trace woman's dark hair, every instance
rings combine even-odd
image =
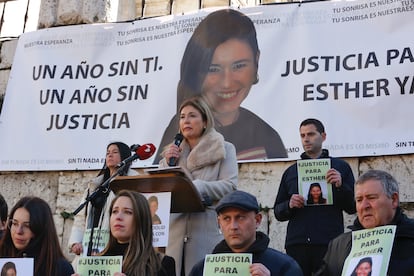
[[[3,266],[1,272],[1,276],[7,276],[7,274],[8,270],[13,269],[16,274],[16,267],[14,263],[12,262],[6,262]]]
[[[3,223],[4,222],[7,220],[8,210],[8,206],[6,201],[2,195],[0,193],[0,219]]]
[[[365,257],[361,259],[360,259],[358,263],[354,269],[351,275],[352,276],[357,276],[357,272],[356,271],[362,263],[369,263],[371,268],[371,270],[368,275],[369,276],[371,276],[372,270],[372,258],[370,257]]]
[[[317,183],[314,183],[310,184],[308,192],[307,203],[309,205],[315,204],[312,197],[311,192],[312,188],[317,187],[321,190],[321,193],[318,200],[317,204],[324,204],[326,203],[326,199],[323,197],[322,193],[322,189],[320,184],[316,182]]]
[[[255,76],[252,76],[257,84],[257,77],[258,59],[259,51],[256,32],[254,25],[250,18],[241,12],[231,9],[223,9],[211,13],[202,20],[196,28],[187,45],[181,62],[180,77],[177,90],[177,111],[180,104],[186,99],[201,94],[201,87],[210,66],[214,52],[219,45],[230,39],[237,39],[247,43],[252,50],[256,67]]]
[[[53,217],[52,212],[47,202],[42,199],[37,197],[28,196],[20,199],[11,210],[10,215],[10,219],[13,219],[17,209],[22,208],[26,209],[29,213],[30,217],[29,225],[30,229],[34,236],[31,240],[26,248],[22,250],[18,250],[14,245],[12,240],[10,227],[7,228],[5,235],[0,245],[0,257],[6,257],[13,258],[15,257],[20,258],[25,256],[30,257],[34,257],[34,275],[57,275],[57,265],[59,260],[64,258],[58,238]]]
[[[137,192],[128,190],[120,190],[110,205],[109,214],[112,214],[113,205],[119,197],[128,197],[132,203],[134,227],[133,235],[130,239],[129,245],[123,257],[123,266],[122,271],[127,275],[148,275],[152,276],[157,274],[161,269],[161,262],[159,257],[153,247],[153,239],[152,220],[148,202],[146,198],[141,194]],[[105,255],[105,253],[112,250],[118,243],[111,233],[107,246],[101,253],[101,255]]]
[[[111,145],[116,145],[118,148],[120,153],[121,161],[131,156],[131,150],[129,146],[122,142],[113,142],[108,144],[106,149],[108,150]],[[110,176],[110,171],[106,164],[106,160],[103,167],[98,174],[99,175],[104,175],[103,181],[106,181]],[[120,173],[120,175],[126,175],[130,167],[131,163],[129,163],[124,166],[124,168]]]

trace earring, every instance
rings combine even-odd
[[[259,76],[257,72],[256,77],[256,78],[253,82],[253,84],[257,84],[259,81]]]

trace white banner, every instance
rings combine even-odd
[[[122,140],[126,145],[152,143],[159,148],[163,134],[177,110],[177,84],[180,77],[180,63],[187,43],[198,23],[213,10],[201,10],[192,14],[177,16],[168,16],[125,23],[81,25],[45,29],[23,34],[19,39],[0,119],[0,171],[59,170],[81,170],[102,168],[107,143]],[[320,119],[326,127],[327,139],[324,145],[333,156],[345,157],[401,154],[414,153],[414,132],[412,128],[414,89],[414,41],[412,35],[414,28],[414,0],[372,0],[368,1],[336,2],[328,1],[264,6],[238,9],[254,21],[260,53],[258,70],[259,82],[253,86],[241,106],[250,111],[270,125],[279,134],[288,154],[287,158],[271,157],[264,160],[281,161],[298,159],[302,149],[298,128],[301,121],[310,117]],[[133,167],[147,167],[153,164],[155,155],[149,159],[136,161]],[[257,136],[261,135],[255,127],[245,125],[246,129]]]

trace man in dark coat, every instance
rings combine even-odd
[[[259,211],[259,206],[256,198],[250,194],[239,190],[228,194],[222,198],[216,207],[216,211],[218,215],[218,222],[224,238],[213,250],[213,254],[224,253],[252,253],[252,263],[250,266],[250,275],[254,276],[271,275],[301,276],[302,272],[296,261],[287,255],[268,247],[269,241],[268,236],[263,233],[255,230],[261,224],[262,217]],[[204,260],[202,260],[195,265],[190,273],[190,276],[203,276]]]
[[[414,220],[407,217],[402,211],[399,206],[399,190],[397,181],[391,175],[386,172],[378,170],[370,170],[359,177],[355,185],[355,197],[356,201],[357,217],[352,228],[353,231],[365,229],[370,229],[378,226],[391,225],[396,225],[396,232],[390,258],[387,275],[414,275]],[[332,276],[341,275],[345,261],[350,253],[352,245],[352,232],[348,232],[339,236],[330,243],[321,268],[316,275]]]
[[[343,211],[351,214],[355,214],[354,187],[354,177],[350,166],[344,160],[329,156],[328,150],[322,148],[322,145],[326,138],[326,133],[323,124],[317,119],[310,118],[303,121],[300,125],[300,134],[303,148],[305,152],[301,156],[302,159],[311,159],[330,158],[331,166],[326,175],[326,182],[332,184],[333,204],[329,205],[321,205],[305,206],[305,198],[298,191],[298,170],[297,163],[290,166],[283,174],[275,201],[274,208],[275,217],[280,221],[289,221],[287,228],[286,240],[285,245],[286,253],[297,261],[301,268],[305,276],[313,275],[321,265],[322,259],[326,252],[329,242],[344,232],[344,226]]]

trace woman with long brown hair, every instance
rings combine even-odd
[[[122,269],[123,275],[134,276],[175,276],[175,263],[173,258],[156,251],[153,246],[153,235],[151,214],[147,200],[143,195],[134,191],[122,190],[117,193],[110,207],[110,236],[109,241],[106,247],[99,255],[108,256],[112,256],[123,255],[123,260]]]
[[[20,199],[11,210],[7,228],[3,238],[0,243],[0,257],[5,258],[21,258],[23,257],[34,258],[34,275],[63,276],[70,275],[74,272],[71,264],[66,260],[62,252],[58,238],[51,210],[47,202],[40,198],[28,196]]]

